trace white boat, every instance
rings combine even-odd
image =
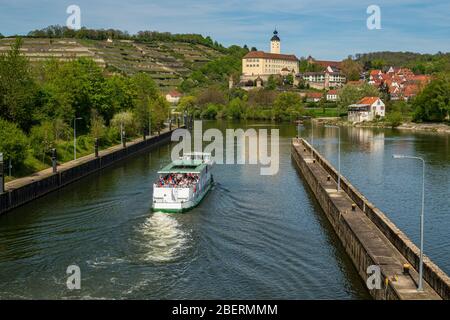
[[[158,180],[153,186],[153,202],[152,207],[153,211],[158,211],[172,213],[177,213],[184,212],[197,206],[205,196],[211,188],[213,184],[213,176],[211,170],[214,163],[211,159],[211,154],[198,152],[187,154],[168,165],[158,172],[159,176]]]

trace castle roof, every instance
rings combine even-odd
[[[246,59],[251,58],[257,58],[268,59],[281,60],[298,61],[298,58],[294,55],[280,54],[268,53],[261,51],[252,51],[248,53],[242,58]]]

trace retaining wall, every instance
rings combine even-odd
[[[37,176],[36,178],[30,177],[22,178],[27,181],[23,183],[16,181],[6,184],[6,192],[0,195],[0,215],[44,195],[61,188],[75,181],[95,172],[135,154],[142,151],[159,145],[170,140],[171,135],[173,131],[169,131],[156,136],[154,136],[146,140],[136,141],[129,143],[126,148],[115,147],[102,151],[97,159],[92,155],[87,156],[75,161],[72,166],[64,164],[59,168],[57,173],[52,173],[47,169],[50,173]]]
[[[306,181],[312,190],[330,222],[338,235],[347,251],[350,255],[360,275],[365,279],[367,278],[366,271],[367,267],[374,264],[374,259],[365,251],[358,238],[358,235],[346,224],[344,220],[339,219],[342,213],[334,204],[330,199],[330,195],[321,185],[317,178],[297,149],[295,148],[293,142],[292,151],[292,156]],[[392,223],[381,210],[377,208],[360,193],[345,177],[341,176],[341,188],[358,207],[382,233],[389,241],[411,265],[414,269],[418,270],[420,258],[419,255],[420,251],[405,234]],[[424,256],[423,275],[424,279],[429,285],[442,299],[450,300],[450,277],[428,258]],[[300,139],[301,148],[306,149],[310,156],[337,182],[338,177],[338,172],[332,165],[304,140]],[[386,299],[399,298],[398,294],[391,288],[387,288],[384,293],[379,290],[370,293],[377,299]]]

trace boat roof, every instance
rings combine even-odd
[[[198,174],[202,172],[207,165],[206,163],[205,163],[201,160],[188,160],[182,159],[184,160],[177,160],[166,166],[159,171],[158,172],[159,174],[180,173],[196,173]]]

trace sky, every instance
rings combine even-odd
[[[113,28],[135,33],[141,30],[166,31],[174,33],[197,33],[209,36],[226,46],[235,44],[252,46],[268,52],[270,38],[275,27],[280,33],[282,53],[295,54],[299,57],[306,57],[310,55],[317,59],[342,59],[357,53],[380,51],[409,51],[423,53],[450,52],[450,0],[340,0],[150,0],[0,0],[0,31],[3,35],[26,34],[31,30],[43,28],[49,25],[65,25],[69,15],[65,12],[69,5],[78,5],[81,10],[81,25],[90,28]],[[371,5],[378,5],[381,13],[381,29],[368,30],[366,21],[369,16],[366,9]]]

